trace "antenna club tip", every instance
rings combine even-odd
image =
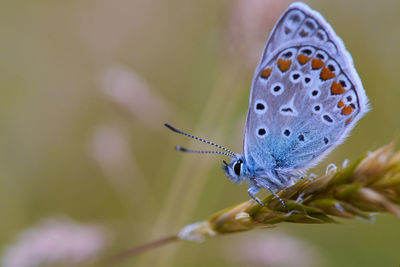
[[[175,149],[178,151],[186,152],[188,150],[180,146],[175,146]]]
[[[180,133],[180,131],[175,128],[171,125],[167,123],[164,123],[164,126],[175,132],[176,132]]]

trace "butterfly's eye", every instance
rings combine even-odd
[[[235,174],[239,176],[240,176],[241,168],[241,166],[243,162],[240,158],[234,165],[233,167],[234,169]]]

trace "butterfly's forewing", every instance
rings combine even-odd
[[[345,138],[356,122],[368,109],[368,100],[358,75],[353,65],[351,56],[345,48],[341,40],[320,14],[302,3],[295,3],[288,8],[277,23],[266,45],[259,65],[256,69],[253,80],[245,132],[244,145],[244,155],[249,164],[256,168],[270,168],[278,170],[291,170],[309,167],[321,160],[325,154],[334,148]]]

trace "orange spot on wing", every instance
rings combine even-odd
[[[290,68],[291,64],[291,60],[284,60],[286,59],[279,58],[277,63],[280,70],[283,72],[287,71]]]
[[[326,80],[334,78],[336,76],[335,73],[328,69],[328,68],[325,67],[321,70],[320,77],[322,80]]]
[[[342,113],[344,115],[349,115],[353,112],[353,108],[350,106],[345,106],[342,110],[341,114]]]
[[[344,102],[341,100],[340,100],[337,105],[338,108],[340,108],[344,106]]]
[[[270,75],[272,71],[272,70],[271,68],[267,68],[261,73],[261,77],[267,79]]]
[[[352,117],[348,118],[346,121],[346,125],[350,123],[352,118]]]
[[[312,69],[317,69],[321,68],[324,64],[324,62],[320,59],[313,59],[312,62]]]
[[[299,54],[297,58],[300,64],[303,65],[309,61],[310,59],[311,58],[303,54]]]
[[[333,81],[331,88],[331,93],[334,95],[342,94],[345,93],[345,90],[340,83],[334,82]]]

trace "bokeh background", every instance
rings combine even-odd
[[[205,147],[168,131],[162,124],[167,121],[193,134],[205,137],[241,153],[243,131],[252,75],[265,42],[275,22],[291,1],[265,0],[153,0],[19,1],[3,0],[0,11],[0,119],[1,123],[0,138],[0,256],[5,267],[86,265],[86,260],[100,258],[138,244],[177,232],[184,225],[200,220],[221,209],[248,199],[245,185],[235,186],[221,172],[221,156],[188,155],[176,152],[173,147],[177,144],[192,148]],[[338,225],[299,225],[285,224],[273,229],[252,231],[210,239],[201,244],[184,242],[149,252],[125,261],[117,266],[397,266],[399,262],[400,219],[387,215],[378,215],[375,222],[345,221]],[[327,157],[312,173],[322,173],[330,162],[341,166],[344,159],[354,160],[362,154],[398,138],[400,126],[400,81],[399,77],[400,41],[400,2],[396,0],[378,1],[316,1],[305,1],[314,9],[320,11],[344,41],[353,58],[373,108],[358,124],[347,141]]]

